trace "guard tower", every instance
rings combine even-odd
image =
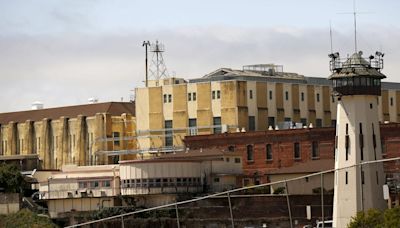
[[[337,111],[336,139],[335,154],[335,174],[334,197],[333,220],[333,227],[346,227],[352,216],[355,216],[358,211],[365,211],[371,208],[383,209],[387,206],[383,198],[382,187],[384,180],[383,167],[381,163],[367,164],[361,164],[365,162],[382,159],[380,132],[378,117],[378,98],[381,94],[381,80],[387,77],[380,72],[383,68],[383,53],[377,52],[366,60],[362,56],[362,51],[356,53],[345,59],[340,59],[339,53],[330,54],[330,69],[333,73],[329,78],[333,84],[333,95],[338,100]]]

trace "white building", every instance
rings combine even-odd
[[[387,78],[380,72],[383,66],[382,56],[377,51],[377,55],[369,57],[369,62],[362,57],[362,52],[354,54],[344,61],[341,61],[338,53],[330,55],[331,59],[331,69],[333,73],[329,78],[333,83],[333,93],[338,97],[336,135],[335,162],[334,207],[333,212],[333,227],[346,227],[352,218],[357,212],[366,211],[371,208],[381,209],[385,208],[386,204],[383,198],[382,185],[385,183],[382,164],[362,165],[359,164],[363,162],[378,160],[382,158],[381,144],[379,123],[378,106],[379,97],[381,94],[381,79]]]

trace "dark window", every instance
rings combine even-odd
[[[275,126],[275,117],[268,117],[268,126],[276,127]]]
[[[393,106],[393,97],[391,97],[390,100],[390,106]]]
[[[220,99],[220,90],[217,90],[217,99]]]
[[[362,123],[359,123],[359,129],[360,127],[359,132],[360,130],[359,138],[360,148],[360,152],[361,160],[364,160],[364,152],[363,154],[364,140],[362,127]]]
[[[318,158],[319,156],[319,146],[318,142],[314,141],[312,143],[312,158]]]
[[[300,143],[296,142],[294,144],[294,159],[299,159],[301,158],[300,153]]]
[[[163,97],[163,102],[166,103],[167,103],[167,94],[164,94]]]
[[[345,175],[345,183],[347,186],[348,182],[348,173],[346,170]]]
[[[215,99],[215,91],[212,91],[212,99]]]
[[[284,120],[286,122],[291,122],[291,118],[289,117],[285,117]]]
[[[230,152],[234,152],[235,150],[235,146],[234,145],[230,145],[229,147],[228,145],[228,151]]]
[[[172,101],[172,95],[170,93],[168,96],[168,102],[171,103]]]
[[[321,94],[317,93],[317,102],[320,102],[320,95]]]
[[[362,184],[366,184],[365,183],[364,170],[363,172],[362,170],[361,174]]]
[[[269,94],[269,99],[272,100],[273,94],[272,96],[272,91],[270,89]]]
[[[372,109],[373,108],[373,104],[371,102],[370,104],[370,109]]]
[[[289,99],[289,95],[288,91],[285,91],[285,99],[288,100]]]
[[[256,130],[255,127],[255,117],[253,116],[249,116],[249,131],[255,131]]]
[[[189,119],[189,135],[197,135],[197,119],[193,118],[194,119]]]
[[[332,97],[332,103],[336,102],[335,101],[335,99],[333,95]]]
[[[191,101],[192,99],[192,94],[190,93],[188,93],[188,101]]]
[[[322,119],[316,119],[316,127],[322,127]]]
[[[251,90],[249,90],[249,98],[252,99],[253,99],[253,91]]]
[[[304,101],[304,92],[301,92],[301,101]]]
[[[220,183],[220,179],[218,178],[214,178],[214,182],[218,183],[219,181]]]
[[[173,137],[172,124],[172,120],[166,120],[164,124],[165,130],[165,146],[173,146]]]
[[[247,160],[249,161],[253,161],[254,157],[254,150],[252,145],[247,145]]]
[[[214,129],[213,127],[214,134],[221,133],[221,117],[214,117],[213,119],[213,123]]]
[[[115,146],[119,146],[120,144],[120,140],[119,136],[120,138],[120,133],[118,132],[114,132],[112,133],[113,137],[113,141]]]
[[[307,119],[305,118],[301,118],[300,121],[303,125],[303,126],[307,126]]]
[[[196,96],[196,92],[193,92],[193,98],[192,96],[194,102],[195,100],[196,102],[197,97]]]
[[[272,146],[271,144],[267,144],[266,147],[266,159],[268,160],[272,160],[273,158],[272,150]]]
[[[235,158],[235,163],[240,163],[241,159],[240,161],[240,158]]]

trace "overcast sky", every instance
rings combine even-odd
[[[222,67],[241,69],[242,65],[265,63],[283,64],[285,71],[294,72],[308,76],[325,77],[329,76],[328,59],[327,55],[330,51],[329,24],[331,20],[333,35],[333,49],[345,56],[354,52],[353,33],[353,18],[351,14],[342,14],[353,10],[353,0],[247,0],[206,0],[198,1],[176,0],[160,1],[108,0],[0,0],[0,112],[28,110],[32,102],[41,100],[47,108],[68,105],[85,104],[90,97],[96,97],[101,101],[128,101],[132,90],[136,87],[144,85],[144,49],[142,45],[143,40],[161,40],[165,45],[164,57],[169,74],[187,78],[196,78]],[[400,61],[400,17],[398,12],[400,1],[394,0],[357,0],[357,10],[364,13],[357,17],[359,49],[363,50],[366,57],[377,50],[382,50],[385,54],[385,68],[383,72],[389,77],[385,81],[400,82],[400,71],[397,65]]]

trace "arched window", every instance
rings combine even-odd
[[[253,161],[254,159],[254,150],[252,145],[247,145],[247,160],[249,161]]]
[[[267,144],[266,147],[266,160],[271,160],[273,159],[272,150],[272,146],[271,144]]]

